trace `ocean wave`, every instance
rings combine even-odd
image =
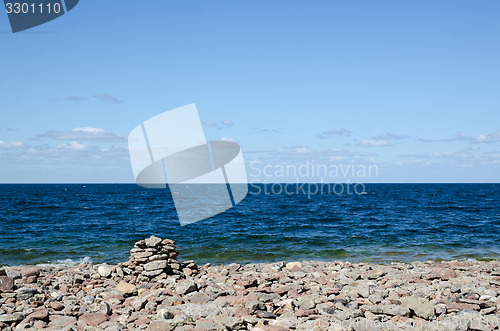
[[[57,260],[46,263],[37,264],[37,266],[44,267],[65,266],[76,266],[84,264],[93,263],[92,259],[88,256],[82,258],[77,260],[67,259]]]

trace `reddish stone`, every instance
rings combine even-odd
[[[264,326],[260,326],[260,328],[266,331],[286,331],[290,329],[287,329],[287,328],[275,325],[262,325]]]
[[[143,317],[138,319],[135,322],[136,326],[138,326],[138,327],[145,324],[149,324],[151,321],[151,319]]]
[[[246,288],[251,287],[257,286],[257,279],[253,278],[246,278],[238,281],[237,284]]]
[[[21,270],[21,276],[24,278],[31,277],[29,276],[34,276],[38,277],[41,271],[41,269],[37,267],[22,267]]]
[[[477,310],[481,310],[480,309],[479,305],[475,304],[459,303],[451,302],[453,303],[446,303],[447,312],[448,311],[454,310],[457,311],[467,309]]]
[[[13,278],[5,276],[0,276],[0,291],[5,291],[3,292],[11,291],[13,290],[14,282]]]
[[[35,311],[26,317],[29,319],[43,320],[47,318],[49,315],[49,311],[46,309],[41,309]]]
[[[85,322],[90,326],[97,326],[104,322],[108,320],[108,318],[105,314],[97,313],[87,313],[82,315],[79,319]]]
[[[30,276],[25,279],[25,283],[29,284],[33,284],[37,282],[38,277],[36,276]]]
[[[281,295],[288,293],[290,290],[291,292],[291,287],[287,285],[281,285],[272,290],[273,292],[278,294]]]
[[[55,310],[58,311],[60,311],[64,309],[64,305],[58,302],[55,302],[53,301],[49,303],[50,307]]]
[[[237,318],[241,318],[245,316],[250,316],[252,313],[252,311],[248,309],[244,308],[239,308],[235,310],[234,316]]]
[[[296,309],[295,311],[295,315],[298,317],[306,317],[315,314],[317,314],[317,310],[315,309],[310,309],[306,310],[300,309]]]
[[[227,267],[230,272],[234,272],[238,271],[241,267],[241,265],[236,263],[232,263],[227,266]]]

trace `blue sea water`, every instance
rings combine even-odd
[[[250,187],[248,196],[237,206],[217,216],[184,227],[180,227],[170,194],[167,190],[145,189],[132,184],[6,184],[0,186],[0,265],[84,262],[89,261],[115,263],[128,259],[129,250],[135,241],[152,235],[177,240],[181,260],[193,259],[198,263],[256,262],[286,260],[340,260],[388,263],[395,261],[468,259],[498,259],[500,255],[500,184],[365,184],[365,194],[328,194],[326,188],[322,194],[310,195],[300,189],[288,188],[294,194],[266,194],[272,192],[270,184]]]

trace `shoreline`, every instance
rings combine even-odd
[[[197,266],[193,261],[177,262],[177,247],[174,241],[152,237],[136,242],[128,262],[111,265],[90,263],[77,266],[32,266],[4,267],[0,269],[0,330],[42,329],[51,330],[286,330],[389,330],[393,329],[424,330],[492,330],[500,325],[500,261],[421,261],[384,264],[312,261],[214,265]]]

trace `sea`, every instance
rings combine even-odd
[[[1,184],[0,189],[0,266],[34,264],[51,265],[88,263],[116,263],[126,261],[135,241],[154,235],[175,240],[178,246],[180,260],[195,260],[196,264],[213,263],[241,263],[312,260],[385,263],[421,260],[491,260],[500,258],[500,184],[365,184],[361,192],[333,191],[332,184],[324,184],[314,194],[294,184],[285,191],[276,189],[276,184],[251,184],[248,195],[236,206],[216,216],[185,226],[180,225],[170,191],[166,189],[146,189],[133,184]]]

